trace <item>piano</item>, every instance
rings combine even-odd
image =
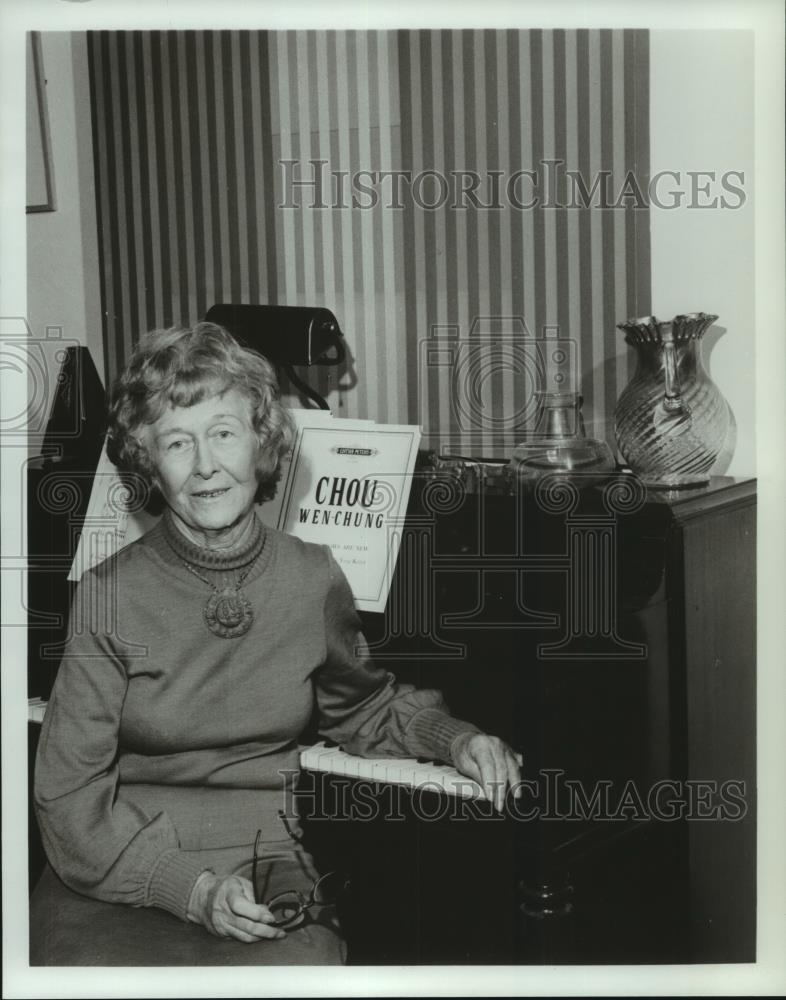
[[[428,762],[359,760],[322,744],[302,749],[301,803],[308,846],[321,867],[345,867],[353,875],[353,902],[343,918],[353,962],[365,964],[474,964],[740,962],[755,960],[756,865],[755,650],[755,481],[718,478],[702,489],[642,496],[638,502],[610,509],[609,491],[594,487],[579,491],[574,507],[536,503],[478,465],[444,466],[424,460],[416,474],[387,612],[361,615],[373,655],[402,681],[442,690],[454,714],[504,738],[522,755],[533,789],[534,815],[496,814],[477,787],[451,769]],[[682,794],[708,781],[718,788],[733,778],[744,787],[744,813],[733,822],[660,821],[648,808],[650,791],[665,781]],[[56,666],[50,651],[58,630],[43,619],[55,606],[30,603],[36,624],[30,649],[30,717],[42,717]],[[606,788],[617,807],[628,789],[628,805],[614,817],[592,814],[593,793]],[[410,601],[417,580],[428,579],[428,602]],[[578,790],[587,799],[580,815],[569,815]],[[638,810],[630,789],[643,793],[644,813]],[[31,765],[38,726],[31,722]],[[612,555],[597,576],[601,552]]]
[[[536,787],[519,813],[481,814],[477,802],[450,811],[412,799],[413,829],[377,818],[351,824],[319,824],[318,832],[335,856],[354,866],[369,889],[357,908],[371,907],[376,893],[402,901],[371,932],[357,920],[358,959],[365,962],[596,963],[740,962],[754,960],[756,896],[755,628],[755,481],[718,478],[702,489],[633,497],[624,478],[551,504],[510,492],[499,476],[474,467],[443,482],[423,469],[414,490],[386,616],[361,615],[372,653],[403,681],[442,690],[453,712],[510,742],[526,760],[526,778]],[[413,567],[430,583],[431,599],[419,621],[411,597]],[[740,813],[725,819],[718,803],[731,783],[745,789]],[[347,791],[321,783],[322,813],[335,816]],[[657,803],[664,790],[685,805],[668,819]],[[716,811],[703,818],[694,793],[701,788]],[[394,818],[399,800],[385,789],[384,808]],[[470,921],[445,916],[469,912],[479,915]]]

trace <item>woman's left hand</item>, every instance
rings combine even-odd
[[[480,783],[498,811],[503,811],[507,793],[509,789],[518,795],[518,786],[521,780],[518,760],[510,746],[500,739],[483,733],[465,732],[455,738],[451,747],[451,754],[454,766],[462,773]]]

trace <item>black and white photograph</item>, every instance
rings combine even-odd
[[[617,4],[361,5],[12,0],[1,13],[0,106],[3,112],[0,355],[2,387],[3,996],[774,995],[786,988],[783,431],[786,426],[783,11],[772,1]]]

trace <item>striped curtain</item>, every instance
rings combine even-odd
[[[276,173],[278,301],[284,304],[322,304],[336,312],[353,356],[351,371],[332,383],[329,368],[321,375],[320,392],[331,393],[337,414],[395,423],[416,422],[415,397],[407,383],[403,262],[403,211],[388,207],[384,198],[361,197],[354,182],[360,172],[397,171],[401,166],[397,36],[382,32],[287,32],[271,34],[271,93],[274,160],[283,166]]]
[[[135,341],[147,329],[199,320],[215,301],[275,301],[276,279],[269,84],[268,39],[265,33],[221,32],[101,32],[88,34],[91,83],[106,362],[110,379],[121,370]]]
[[[330,32],[102,32],[89,35],[107,365],[110,379],[121,369],[133,343],[146,328],[195,321],[216,301],[324,305],[336,312],[352,354],[349,370],[313,369],[307,376],[339,415],[422,424],[429,445],[460,454],[506,455],[523,427],[537,421],[543,391],[580,390],[588,429],[609,438],[612,407],[629,374],[628,356],[614,323],[649,311],[648,122],[648,37],[644,31],[526,31]]]

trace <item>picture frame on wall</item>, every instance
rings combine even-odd
[[[56,207],[51,143],[47,103],[46,80],[44,71],[40,32],[32,31],[27,33],[26,73],[27,125],[27,180],[26,213],[55,211]]]

